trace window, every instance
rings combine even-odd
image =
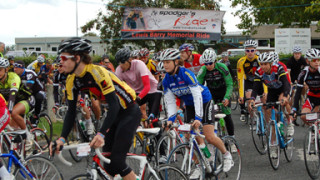
[[[53,47],[52,46],[51,51],[57,51],[57,47]]]
[[[311,45],[313,46],[317,45],[316,46],[320,45],[320,39],[312,39],[311,41]]]
[[[36,51],[41,51],[41,47],[36,47]]]
[[[36,48],[33,47],[29,47],[28,50],[34,50]]]
[[[275,47],[275,40],[276,39],[272,38],[270,40],[270,47]]]
[[[29,49],[27,47],[23,47],[22,50],[25,51]]]
[[[258,40],[258,46],[261,47],[268,47],[269,45],[269,40]]]

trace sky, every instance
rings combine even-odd
[[[1,19],[0,36],[0,41],[5,43],[7,45],[11,45],[15,44],[15,37],[63,37],[76,36],[76,0],[0,0],[0,15]],[[95,18],[100,9],[101,10],[106,13],[104,5],[107,1],[102,2],[101,0],[78,0],[78,28],[84,25],[89,21]],[[224,18],[226,22],[225,26],[227,32],[240,31],[235,25],[241,21],[238,17],[235,17],[230,13],[236,11],[230,7],[231,2],[227,1],[220,2],[222,11],[226,11]],[[79,29],[79,36],[83,35]]]

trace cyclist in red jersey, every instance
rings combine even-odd
[[[199,71],[201,67],[200,60],[201,55],[199,54],[192,54],[193,49],[194,51],[194,46],[191,44],[185,43],[179,47],[180,54],[180,58],[184,63],[184,67],[190,70],[191,70],[196,76]]]

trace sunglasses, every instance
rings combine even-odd
[[[320,61],[320,59],[311,59],[311,62],[315,62]]]
[[[109,62],[107,62],[105,61],[103,62],[107,64],[107,63],[111,63]]]
[[[248,53],[251,52],[252,54],[255,50],[256,49],[252,49],[250,50],[244,50]]]
[[[65,55],[60,55],[60,59],[63,61],[67,61],[69,59],[74,58],[74,55],[69,55],[71,56]]]
[[[212,65],[214,63],[212,62],[208,63],[204,63],[205,66]]]
[[[13,63],[14,67],[19,68],[24,68],[22,64],[14,63],[14,65]]]

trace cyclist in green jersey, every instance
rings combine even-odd
[[[227,66],[225,64],[216,62],[217,56],[215,52],[211,47],[205,50],[200,58],[200,64],[204,64],[198,73],[197,78],[200,84],[204,84],[206,82],[207,86],[209,89],[215,103],[224,103],[223,111],[226,115],[225,120],[227,128],[228,133],[230,136],[234,136],[234,125],[231,116],[231,104],[230,99],[233,89],[233,81]]]

